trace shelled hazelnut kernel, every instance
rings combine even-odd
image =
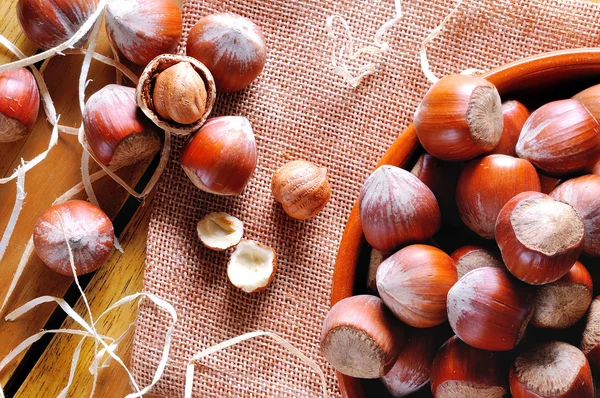
[[[531,288],[513,278],[503,269],[483,267],[471,271],[465,275],[449,290],[447,298],[448,319],[451,327],[461,340],[473,347],[485,350],[496,351],[506,351],[514,349],[523,336],[528,323],[533,313],[534,297]]]
[[[40,100],[39,90],[33,75],[26,68],[21,68],[0,73],[0,143],[7,142],[13,142],[23,138],[32,131],[38,116]]]
[[[284,210],[290,217],[300,220],[306,220],[315,216],[325,207],[331,196],[331,190],[325,167],[320,167],[311,162],[300,160],[296,160],[287,163],[278,169],[273,175],[271,187],[272,194],[277,202],[281,203]]]
[[[539,287],[535,290],[535,298],[534,313],[530,323],[534,326],[542,328],[567,328],[573,325],[584,316],[590,305],[593,297],[593,288],[591,275],[583,265],[577,261],[571,268],[568,273],[556,281]]]
[[[467,245],[460,248],[453,252],[451,256],[455,263],[457,268],[458,278],[462,278],[466,274],[474,269],[485,267],[490,267],[502,269],[506,269],[501,259],[500,255],[480,247],[471,245]]]
[[[593,398],[595,394],[591,370],[584,354],[574,346],[560,341],[552,341],[532,346],[517,356],[510,370],[509,377],[510,391],[513,398],[559,397],[564,398],[570,397],[585,398]]]
[[[581,217],[585,225],[585,236],[583,248],[584,252],[592,256],[600,256],[600,175],[591,174],[565,181],[550,193],[551,197],[559,201],[568,203],[574,208]]]
[[[452,336],[438,351],[431,368],[431,391],[435,397],[444,398],[501,398],[506,396],[508,392],[507,376],[509,364],[504,353],[487,351],[472,347],[460,340],[457,336]]]
[[[379,378],[387,374],[392,368],[402,348],[405,344],[405,333],[404,326],[385,306],[381,299],[375,296],[365,295],[358,295],[345,298],[335,304],[326,315],[323,325],[320,342],[322,354],[332,366],[336,370],[343,374],[353,377],[368,379]]]
[[[388,258],[380,265],[376,275],[377,289],[381,298],[389,309],[401,320],[412,327],[425,328],[439,325],[447,319],[446,298],[450,289],[456,282],[458,278],[455,263],[446,253],[432,246],[418,244],[405,247]]]
[[[494,154],[502,154],[517,157],[515,148],[523,126],[528,118],[530,114],[527,108],[521,103],[518,101],[512,100],[502,103],[501,110],[503,117],[503,129],[500,141],[491,153]]]
[[[600,153],[600,125],[590,113],[579,101],[572,99],[549,102],[536,110],[530,115],[524,126],[516,146],[518,156],[528,160],[548,175],[558,177],[591,170]]]
[[[439,159],[450,161],[462,161],[471,159],[494,149],[500,141],[503,128],[503,120],[500,97],[494,85],[484,79],[475,76],[454,74],[442,78],[430,88],[425,95],[414,116],[414,125],[418,139],[427,152]]]
[[[107,259],[113,247],[114,232],[112,223],[106,214],[98,207],[88,202],[79,200],[71,200],[66,202],[52,206],[43,213],[35,224],[33,234],[33,241],[36,252],[40,258],[50,269],[61,274],[69,276],[73,275],[70,261],[69,248],[70,247],[77,276],[92,272],[99,268]]]
[[[148,118],[154,122],[160,128],[174,134],[187,135],[201,127],[211,113],[216,97],[216,90],[213,78],[207,67],[192,57],[179,55],[163,54],[150,61],[142,73],[136,91],[136,98],[138,105]]]
[[[499,213],[496,224],[496,240],[501,252],[503,260],[507,268],[514,276],[527,283],[537,285],[549,283],[558,280],[570,270],[582,251],[585,233],[584,222],[575,209],[570,205],[553,199],[549,196],[538,192],[524,192],[509,200]]]
[[[385,165],[378,168],[365,182],[361,190],[359,201],[360,218],[364,234],[367,241],[373,248],[384,252],[393,250],[402,244],[419,241],[429,238],[439,230],[441,223],[441,215],[435,196],[428,187],[410,172],[394,166]]]
[[[493,239],[495,235],[495,227],[497,216],[504,205],[514,196],[524,191],[541,191],[540,181],[536,170],[532,164],[526,160],[503,155],[489,155],[482,158],[474,160],[468,163],[461,173],[456,190],[456,197],[459,214],[463,222],[472,230],[484,238]]]

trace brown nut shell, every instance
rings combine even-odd
[[[187,135],[199,129],[209,117],[216,99],[216,87],[212,76],[209,70],[201,63],[194,58],[180,55],[164,54],[152,60],[145,68],[140,77],[136,92],[136,96],[137,104],[150,120],[151,120],[160,128],[168,132],[179,135]],[[154,85],[159,74],[168,68],[181,62],[186,62],[190,64],[202,79],[205,83],[206,99],[206,104],[203,115],[195,123],[183,124],[162,118],[156,111],[153,98]]]
[[[582,335],[582,339],[580,347],[582,351],[586,356],[593,370],[596,372],[600,371],[600,295],[592,300],[586,319],[585,327]]]
[[[471,245],[467,245],[459,248],[450,255],[455,262],[458,274],[458,278],[462,278],[467,273],[475,269],[485,267],[490,267],[502,269],[506,269],[505,268],[500,255],[480,247]]]
[[[0,74],[0,143],[5,142],[13,142],[25,137],[28,133],[32,131],[38,116],[40,100],[39,91],[35,80],[31,72],[23,67],[18,69],[7,71]]]
[[[530,114],[527,108],[521,103],[518,101],[512,100],[502,103],[501,110],[503,117],[503,129],[500,141],[491,153],[494,154],[502,154],[515,157],[517,156],[515,148],[523,126],[528,118]]]

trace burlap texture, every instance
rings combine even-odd
[[[240,334],[258,329],[278,332],[321,366],[328,376],[328,390],[334,397],[339,395],[333,371],[319,354],[318,343],[322,321],[328,309],[334,261],[344,225],[361,185],[387,147],[410,122],[415,108],[430,84],[423,76],[418,60],[419,44],[455,5],[450,0],[403,0],[404,19],[386,35],[391,50],[380,58],[379,72],[353,91],[328,69],[332,41],[326,36],[325,17],[337,13],[346,17],[359,43],[371,40],[379,26],[394,15],[393,0],[206,0],[189,0],[184,6],[184,32],[188,31],[200,17],[214,11],[230,11],[249,17],[262,28],[269,46],[268,62],[261,76],[249,89],[234,95],[219,95],[213,115],[246,115],[253,125],[259,151],[258,165],[253,179],[241,196],[228,198],[202,193],[189,182],[176,160],[183,140],[176,140],[173,156],[157,190],[148,241],[144,291],[162,296],[176,307],[179,316],[168,366],[154,392],[169,398],[183,395],[185,362],[197,351]],[[441,75],[470,68],[488,69],[527,56],[551,50],[599,45],[600,7],[588,2],[544,0],[467,0],[428,52],[434,73]],[[307,367],[265,338],[216,354],[196,368],[195,393],[202,397],[319,397],[318,377]],[[195,223],[209,211],[226,211],[244,220],[246,237],[272,246],[279,255],[278,273],[271,287],[260,294],[248,295],[234,288],[227,282],[226,267],[229,253],[217,253],[203,248],[195,234]],[[305,222],[292,221],[273,200],[269,187],[272,174],[287,158],[307,159],[328,168],[333,192],[331,201],[315,219]],[[149,304],[141,306],[133,351],[133,371],[143,384],[150,382],[162,349],[168,318]]]

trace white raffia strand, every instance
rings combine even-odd
[[[436,83],[440,79],[431,71],[429,61],[427,57],[427,47],[429,44],[431,42],[440,35],[443,29],[452,16],[456,13],[461,4],[462,4],[463,0],[458,0],[455,6],[450,13],[446,15],[446,16],[438,26],[431,31],[421,44],[420,53],[421,70],[427,79],[432,83]]]
[[[287,341],[275,333],[262,331],[254,331],[233,338],[210,347],[194,355],[188,362],[186,370],[184,398],[192,398],[192,393],[194,377],[195,362],[214,353],[218,352],[247,340],[263,336],[268,337],[273,340],[310,367],[319,375],[321,383],[323,398],[327,398],[326,381],[324,373],[316,363]]]
[[[24,188],[25,180],[25,172],[23,164],[17,169],[16,195],[15,204],[8,222],[0,241],[0,261],[1,261],[5,253],[19,217],[26,195]]]
[[[395,16],[380,27],[376,33],[372,44],[367,46],[362,47],[355,51],[354,39],[349,25],[343,16],[337,14],[329,16],[326,20],[326,29],[328,34],[333,41],[330,66],[350,87],[357,88],[366,77],[375,73],[377,69],[376,65],[371,62],[367,62],[352,72],[348,62],[358,59],[361,55],[366,54],[376,55],[388,51],[389,47],[388,43],[383,40],[384,34],[401,20],[402,14],[401,0],[394,0],[395,10]],[[333,26],[336,20],[339,20],[343,28],[344,36],[344,42],[338,52],[337,47],[338,39]]]

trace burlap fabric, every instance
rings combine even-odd
[[[276,331],[317,362],[327,374],[329,393],[339,395],[333,372],[319,353],[318,342],[322,321],[329,307],[330,290],[335,257],[344,225],[361,185],[387,147],[410,122],[416,106],[430,84],[422,74],[418,60],[419,44],[455,5],[449,0],[403,0],[404,19],[386,35],[391,50],[380,58],[379,71],[353,91],[328,69],[332,40],[326,36],[325,19],[335,13],[345,15],[360,45],[372,39],[379,26],[394,15],[393,0],[189,0],[184,6],[184,31],[188,31],[200,17],[214,11],[230,11],[249,17],[263,28],[270,52],[264,72],[250,88],[235,95],[219,95],[213,115],[244,115],[252,122],[259,150],[259,162],[253,179],[240,197],[225,198],[202,193],[188,181],[177,161],[181,140],[175,140],[175,151],[156,194],[149,235],[144,291],[159,295],[175,305],[180,318],[165,375],[154,391],[169,398],[183,395],[185,362],[197,351],[240,334],[258,329]],[[466,0],[428,52],[434,73],[441,75],[470,68],[488,69],[527,56],[550,50],[599,45],[600,8],[595,4],[576,1],[536,0]],[[318,377],[309,368],[271,342],[261,338],[215,355],[197,365],[194,392],[202,397],[319,397]],[[226,211],[244,220],[246,237],[272,246],[279,255],[278,273],[270,289],[251,296],[233,288],[226,279],[226,265],[229,253],[217,253],[204,249],[195,235],[195,223],[209,211]],[[284,214],[269,192],[271,174],[289,158],[307,159],[328,168],[333,192],[331,201],[315,219],[305,222],[293,221]],[[143,384],[150,382],[159,359],[169,318],[149,304],[140,308],[133,353],[133,370]]]

